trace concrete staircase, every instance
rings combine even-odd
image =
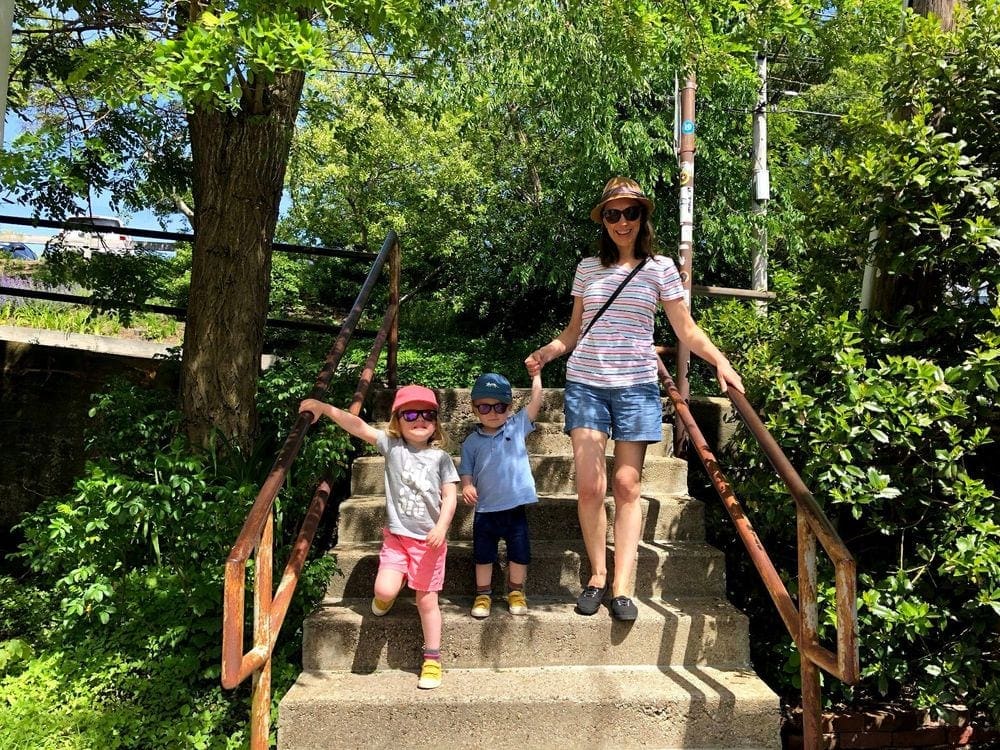
[[[649,448],[643,474],[643,528],[634,587],[640,617],[633,623],[614,622],[606,606],[590,618],[574,613],[575,599],[590,576],[576,516],[570,443],[561,430],[562,391],[549,389],[529,444],[540,502],[529,510],[533,557],[527,580],[528,616],[511,616],[502,597],[505,574],[494,571],[494,612],[484,621],[469,616],[474,587],[471,548],[472,512],[460,502],[450,536],[445,588],[442,593],[444,678],[441,688],[423,692],[416,687],[422,637],[412,593],[406,590],[390,614],[376,619],[369,610],[384,513],[382,458],[359,457],[352,468],[352,496],[341,505],[336,555],[341,574],[332,577],[324,604],[306,620],[303,651],[304,671],[279,705],[278,745],[279,749],[491,747],[499,748],[779,748],[779,700],[750,669],[747,618],[725,600],[724,555],[704,543],[703,506],[687,496],[687,464],[671,455],[670,425],[665,425],[665,441]],[[474,423],[467,389],[438,392],[453,454]],[[373,413],[387,417],[391,394],[377,396]],[[527,391],[515,391],[515,404],[527,397]],[[613,560],[613,539],[609,539],[609,568]]]

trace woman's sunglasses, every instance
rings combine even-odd
[[[603,209],[602,216],[605,221],[613,224],[618,222],[622,215],[629,221],[634,221],[640,218],[642,214],[642,207],[635,205],[622,209]]]
[[[397,413],[402,419],[409,423],[415,422],[418,418],[422,418],[428,422],[436,422],[439,413],[435,410],[402,410]]]
[[[506,403],[498,403],[490,404],[482,403],[475,405],[475,408],[479,414],[484,415],[489,414],[491,410],[499,414],[505,414],[510,405]]]

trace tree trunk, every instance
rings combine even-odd
[[[952,30],[954,25],[953,16],[954,9],[957,0],[913,0],[912,5],[914,12],[923,16],[930,16],[932,15],[937,17],[943,30],[948,31]]]
[[[251,447],[258,431],[256,395],[269,299],[272,244],[289,152],[304,79],[302,71],[279,75],[274,83],[247,88],[239,110],[229,112],[198,108],[189,115],[194,173],[194,252],[182,359],[181,402],[188,435],[197,444],[205,445],[215,430],[244,450]]]

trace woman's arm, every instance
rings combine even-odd
[[[582,297],[574,297],[574,303],[570,321],[564,330],[555,338],[547,344],[531,353],[524,361],[529,373],[532,377],[541,371],[545,364],[571,351],[578,342],[582,326],[583,302]]]
[[[722,393],[730,386],[743,393],[745,389],[740,377],[724,354],[720,351],[693,319],[686,303],[682,297],[674,300],[663,302],[663,307],[678,340],[688,346],[690,350],[716,368],[716,374]]]

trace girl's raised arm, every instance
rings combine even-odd
[[[309,412],[313,415],[313,424],[322,416],[325,416],[349,433],[372,445],[376,444],[377,438],[377,431],[361,418],[348,412],[316,399],[305,399],[300,404],[298,413]]]

